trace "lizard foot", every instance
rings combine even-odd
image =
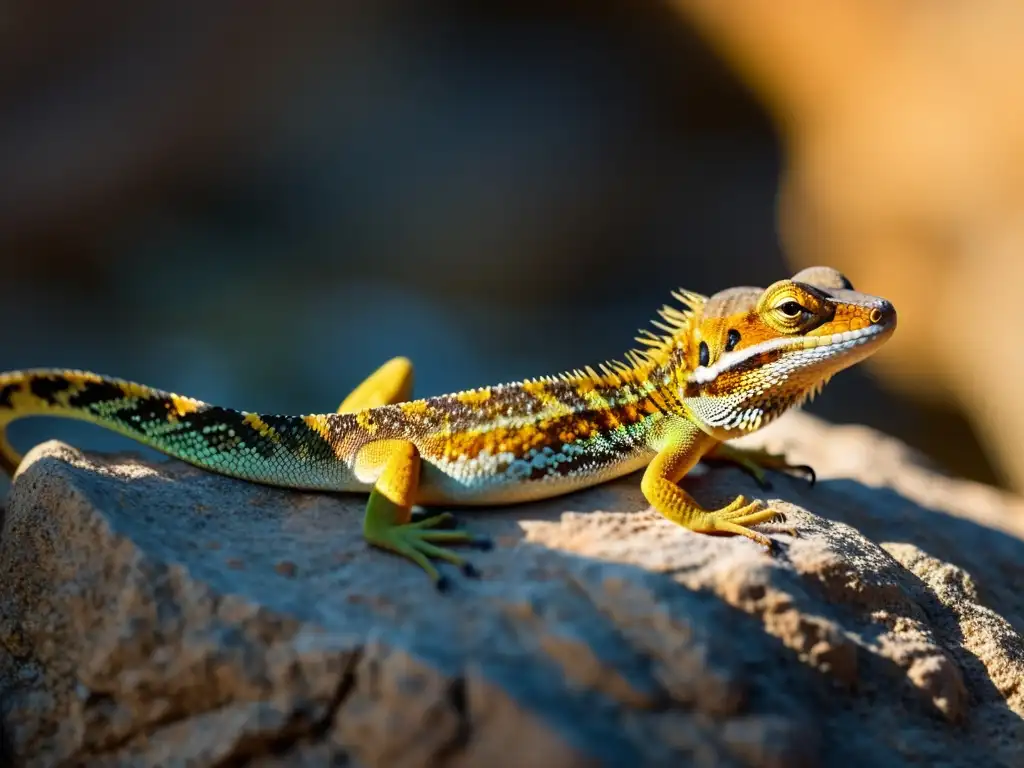
[[[489,550],[491,544],[489,540],[476,538],[466,530],[436,530],[451,523],[453,516],[448,512],[402,524],[364,526],[364,534],[367,541],[376,546],[394,552],[416,563],[431,579],[439,591],[446,591],[451,585],[449,579],[439,573],[432,560],[444,561],[460,567],[465,577],[474,578],[479,575],[475,568],[460,555],[443,545],[463,544]]]
[[[816,480],[816,473],[810,465],[795,465],[787,461],[784,454],[777,454],[761,449],[749,449],[732,446],[720,442],[705,458],[709,460],[735,464],[741,469],[751,475],[762,489],[772,489],[767,470],[772,470],[805,475],[812,488]]]
[[[749,526],[774,522],[784,519],[783,514],[774,508],[766,507],[759,501],[747,502],[744,496],[738,496],[734,501],[721,509],[706,511],[689,526],[696,531],[704,533],[725,533],[741,535],[760,544],[770,551],[774,549],[774,543],[769,537],[757,531],[751,530]]]

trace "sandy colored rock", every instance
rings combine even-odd
[[[773,531],[780,549],[773,558],[746,539],[702,536],[675,527],[647,509],[635,477],[543,504],[464,512],[461,521],[498,543],[493,552],[472,552],[481,579],[456,578],[455,590],[441,597],[412,566],[363,545],[360,536],[362,498],[292,493],[217,477],[177,462],[143,463],[130,456],[86,456],[56,441],[33,449],[11,488],[0,545],[0,694],[10,765],[272,766],[575,765],[1024,765],[1024,502],[1013,496],[937,474],[901,444],[862,428],[831,426],[794,414],[755,440],[817,467],[819,485],[775,475],[773,490],[763,493],[741,471],[715,466],[684,482],[707,505],[741,494],[777,500],[800,537]]]

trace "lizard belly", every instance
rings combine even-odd
[[[450,461],[431,459],[424,460],[417,501],[426,505],[450,504],[455,505],[492,505],[511,504],[550,498],[599,484],[629,474],[646,466],[654,456],[654,452],[646,448],[638,448],[635,452],[612,461],[578,461],[563,469],[557,454],[551,455],[552,461],[505,460],[501,457],[481,457],[471,460]]]

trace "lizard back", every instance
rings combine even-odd
[[[372,467],[363,473],[360,458],[367,440],[405,439],[416,445],[425,464],[420,490],[424,503],[513,503],[593,485],[640,468],[651,456],[648,435],[669,409],[665,394],[646,377],[591,371],[482,388],[371,409],[355,415],[362,430],[348,436],[343,452],[348,455],[359,477],[372,478]]]

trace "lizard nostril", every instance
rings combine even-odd
[[[869,321],[873,324],[881,324],[890,325],[894,323],[896,318],[896,312],[891,302],[884,300],[880,300],[870,311],[868,315]]]

